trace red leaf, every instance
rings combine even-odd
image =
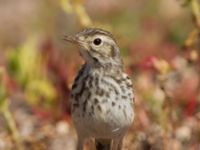
[[[195,96],[191,98],[188,103],[184,111],[185,115],[187,116],[191,116],[194,112],[197,107],[197,101]]]

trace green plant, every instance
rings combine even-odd
[[[22,142],[20,136],[20,135],[17,128],[14,118],[9,108],[9,101],[10,103],[8,92],[9,94],[9,90],[6,86],[6,79],[8,75],[5,69],[6,68],[0,67],[0,112],[3,116],[10,132],[11,132],[13,140],[15,141],[17,150],[23,150]]]

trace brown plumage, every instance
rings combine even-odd
[[[85,63],[80,70],[76,78],[72,87],[71,99],[71,103],[72,116],[74,123],[78,136],[78,143],[77,150],[83,150],[84,140],[91,137],[95,138],[96,150],[121,150],[122,146],[122,141],[125,134],[128,129],[131,125],[133,121],[134,116],[133,107],[133,100],[132,83],[130,79],[123,71],[123,63],[120,55],[120,51],[118,46],[111,33],[107,31],[101,29],[93,28],[89,28],[91,29],[86,29],[78,33],[74,36],[66,36],[65,40],[78,44],[81,47],[80,52],[85,61]]]

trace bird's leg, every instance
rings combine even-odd
[[[122,150],[123,141],[123,137],[116,139],[113,140],[112,149],[113,150]]]
[[[78,150],[83,150],[84,148],[84,138],[82,136],[78,135],[77,149]]]

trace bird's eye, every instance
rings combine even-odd
[[[94,42],[93,40],[94,45],[98,46],[99,45],[103,42],[102,41],[100,38],[96,38],[95,40],[94,38]]]

